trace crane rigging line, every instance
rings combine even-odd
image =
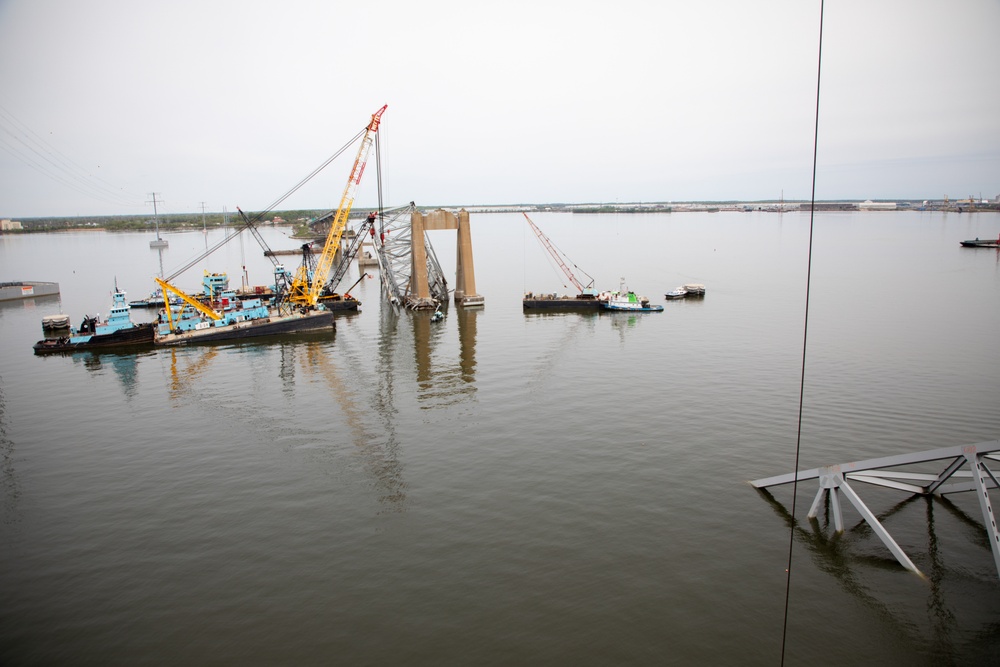
[[[233,238],[259,221],[318,174],[365,134],[367,126],[311,172],[288,191],[273,202],[265,209],[256,213],[250,218],[244,217],[244,222],[232,232],[203,253],[182,267],[174,271],[165,281],[170,282],[202,261],[227,243]]]
[[[367,127],[357,134],[336,152],[321,164],[283,195],[273,202],[264,210],[254,216],[254,221],[258,220],[264,215],[274,210],[277,206],[303,186],[331,163],[353,144],[365,134]]]
[[[820,0],[819,32],[818,41],[816,90],[813,148],[812,175],[807,259],[806,292],[803,327],[802,353],[794,469],[791,510],[791,520],[789,524],[789,533],[783,622],[782,631],[780,664],[784,666],[787,637],[792,568],[792,557],[794,538],[799,466],[800,462],[802,423],[807,352],[809,311],[816,193],[816,181],[820,103],[820,88],[822,68],[822,48],[824,0]]]
[[[5,107],[0,104],[0,130],[8,136],[8,140],[0,140],[5,150],[28,166],[54,181],[88,196],[119,205],[137,206],[138,202],[126,193],[122,193],[118,187],[91,173],[47,142]],[[21,149],[10,142],[15,142]]]
[[[378,231],[380,239],[384,239],[384,214],[383,209],[384,205],[383,198],[382,175],[381,146],[380,133],[375,133],[375,140],[376,173],[377,187],[377,192],[379,223],[379,227]]]

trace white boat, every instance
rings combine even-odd
[[[665,294],[665,298],[671,300],[676,299],[680,299],[685,297],[690,293],[683,287],[679,287],[670,291]]]

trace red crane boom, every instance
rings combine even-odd
[[[550,240],[535,224],[525,212],[523,214],[528,223],[542,244],[550,254],[570,281],[576,288],[581,295],[594,292],[593,287],[594,279],[577,266],[576,268],[590,279],[590,282],[585,286],[579,281],[563,260],[561,252],[554,247]]]

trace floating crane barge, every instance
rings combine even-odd
[[[575,267],[590,278],[590,282],[585,286],[576,277],[566,264],[561,253],[553,245],[550,240],[533,222],[527,214],[523,213],[528,223],[543,246],[557,263],[570,282],[574,285],[578,292],[576,297],[565,296],[552,293],[546,294],[526,293],[523,299],[523,310],[603,310],[607,301],[607,297],[602,299],[593,287],[593,278],[577,267]]]
[[[154,340],[155,344],[167,346],[240,339],[334,328],[334,310],[357,310],[359,301],[349,296],[333,293],[336,283],[328,282],[336,255],[381,117],[387,106],[383,107],[372,116],[366,128],[344,192],[321,254],[313,268],[308,247],[303,248],[303,264],[294,277],[275,261],[275,297],[273,306],[260,298],[238,299],[235,292],[227,291],[218,296],[215,287],[206,282],[205,293],[211,296],[209,302],[205,303],[175,287],[166,280],[154,279],[164,295],[164,307],[160,313]],[[248,228],[265,247],[265,254],[272,258],[252,222],[238,209]],[[207,274],[205,280],[217,280],[220,290],[225,274]],[[179,306],[168,303],[172,294],[184,302]]]

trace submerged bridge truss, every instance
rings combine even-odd
[[[384,222],[380,231],[375,231],[379,238],[374,244],[385,298],[396,307],[421,308],[433,308],[448,301],[448,285],[429,239],[421,232],[425,249],[427,281],[429,286],[430,300],[421,300],[416,296],[412,287],[413,267],[413,233],[411,218],[416,209],[415,205],[411,202],[410,206],[390,212],[390,216]]]
[[[440,229],[454,229],[458,231],[455,303],[462,306],[483,306],[484,299],[476,293],[468,213],[464,210],[456,214],[439,209],[424,216],[411,201],[410,206],[392,211],[375,232],[373,240],[385,297],[393,306],[414,309],[434,309],[448,301],[449,287],[426,231]]]
[[[901,565],[911,571],[922,575],[871,510],[865,504],[849,482],[859,482],[919,495],[945,494],[974,491],[978,498],[997,571],[1000,577],[1000,535],[988,490],[1000,488],[997,475],[987,465],[987,461],[1000,467],[1000,440],[961,446],[956,446],[920,452],[845,463],[755,480],[750,483],[759,489],[809,480],[818,480],[818,490],[808,514],[808,519],[816,519],[824,499],[828,498],[833,512],[835,530],[840,534],[845,530],[840,500],[841,495],[852,504]],[[929,464],[939,465],[945,465],[936,473],[928,473]],[[919,471],[901,469],[919,465]]]

